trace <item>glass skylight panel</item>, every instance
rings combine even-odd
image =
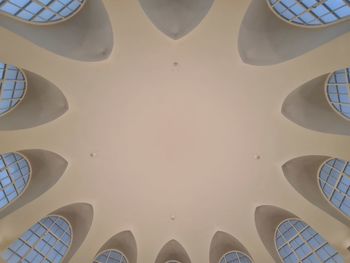
[[[320,170],[319,177],[319,183],[322,190],[325,196],[332,204],[346,215],[350,217],[350,163],[343,160],[337,159],[331,159],[324,163]]]
[[[34,23],[50,23],[62,21],[68,18],[76,13],[85,2],[85,0],[0,0],[0,12],[17,18],[26,21]]]
[[[119,251],[115,250],[111,249],[113,250],[107,250],[102,252],[98,255],[94,261],[94,263],[127,263],[127,261],[126,259]]]
[[[283,262],[288,263],[342,263],[344,262],[344,260],[333,247],[332,247],[316,232],[308,225],[302,221],[297,219],[289,219],[280,224],[276,231],[275,242],[277,250]]]
[[[28,161],[21,155],[17,153],[7,153],[0,155],[0,210],[12,202],[21,195],[24,191],[29,181],[30,177],[30,167]]]
[[[337,71],[331,74],[326,85],[326,89],[327,97],[328,101],[334,109],[347,119],[350,119],[350,91],[349,93],[350,87],[350,68],[346,68]]]
[[[297,25],[310,26],[320,26],[334,23],[339,21],[350,17],[350,0],[267,0],[269,5],[270,5],[277,15],[281,17],[282,19]]]
[[[5,64],[0,62],[0,116],[1,116],[13,109],[23,98],[25,94],[26,84],[26,80],[23,72],[18,68],[12,65]]]
[[[57,263],[61,262],[68,251],[71,243],[72,233],[70,226],[66,220],[62,217],[52,215],[54,216],[49,216],[41,220],[33,226],[26,232],[5,251],[2,256],[7,263],[16,263],[20,262],[31,263],[37,263],[41,262],[46,263]]]
[[[252,260],[246,255],[238,251],[235,251],[228,253],[224,255],[222,259],[221,258],[220,263],[252,263]]]

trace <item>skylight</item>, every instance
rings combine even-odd
[[[320,170],[319,177],[319,183],[322,190],[325,196],[332,204],[346,215],[350,216],[350,163],[343,160],[337,159],[332,159],[325,162],[322,166]]]
[[[41,220],[33,226],[8,248],[2,255],[6,262],[10,263],[27,262],[33,263],[38,262],[57,263],[62,262],[70,247],[72,236],[72,230],[67,220],[60,216],[51,215]]]
[[[110,249],[111,250],[106,250],[102,252],[98,255],[94,261],[94,263],[127,263],[126,257],[116,250]]]
[[[252,263],[252,260],[246,255],[241,252],[237,251],[233,251],[224,255],[220,261],[220,263]]]
[[[328,101],[335,110],[345,118],[350,119],[350,95],[349,91],[350,87],[350,68],[346,68],[337,71],[331,74],[328,79],[326,86],[326,90],[327,96]]]
[[[350,0],[267,0],[273,11],[280,17],[284,20],[291,23],[298,25],[309,26],[319,26],[331,24],[342,20],[350,17]]]
[[[24,191],[29,181],[30,177],[30,167],[28,161],[21,155],[17,153],[8,153],[0,155],[0,209],[5,207],[12,202],[21,195]]]
[[[0,12],[17,18],[21,20],[39,24],[52,23],[62,21],[70,17],[80,10],[86,0],[0,0]]]
[[[305,223],[298,219],[288,219],[280,224],[276,231],[275,238],[275,242],[277,250],[283,262],[288,263],[320,263],[327,262],[344,263],[343,259],[334,248],[329,245],[321,236]]]
[[[0,62],[0,116],[4,115],[15,107],[16,107],[23,98],[25,94],[26,86],[26,81],[24,73],[18,68],[12,65],[5,64]]]

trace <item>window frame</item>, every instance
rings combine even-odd
[[[0,155],[8,154],[12,153],[13,154],[17,154],[19,155],[27,162],[29,170],[28,182],[26,184],[22,192],[15,198],[10,202],[4,206],[5,207],[0,208],[0,212],[4,211],[7,208],[11,205],[13,204],[25,193],[29,186],[31,182],[32,176],[32,167],[30,162],[28,158],[23,154],[19,152],[7,152],[3,153],[0,153]],[[11,179],[12,181],[12,178]]]
[[[293,26],[306,29],[316,29],[328,27],[336,24],[344,22],[350,19],[350,16],[342,18],[334,22],[332,22],[327,24],[315,25],[299,24],[294,22],[290,20],[285,19],[282,15],[277,12],[270,3],[270,0],[266,0],[266,2],[270,10],[280,19],[286,23]]]
[[[332,72],[328,74],[327,78],[325,82],[324,87],[325,96],[329,106],[331,107],[333,111],[334,111],[340,116],[347,121],[350,121],[350,118],[349,118],[344,115],[333,106],[333,102],[331,102],[328,95],[328,90],[327,92],[329,81],[331,78],[335,73],[336,72],[340,70],[345,70],[349,68],[350,70],[350,67],[346,67],[346,68],[339,69]],[[349,96],[350,94],[350,78],[349,81],[349,85],[348,83],[349,89]]]
[[[350,162],[348,161],[343,159],[337,158],[329,158],[322,162],[318,169],[317,174],[317,184],[320,191],[324,199],[335,209],[343,215],[348,219],[350,219],[350,216],[344,213],[341,209],[337,207],[332,203],[330,199],[329,200],[323,191],[320,184],[320,174],[323,167],[326,163],[332,160],[341,160],[345,162],[346,163]],[[343,175],[338,176],[341,178]],[[336,187],[335,189],[337,189]]]
[[[65,217],[59,214],[57,214],[53,213],[45,216],[38,220],[27,229],[18,237],[10,243],[10,245],[1,253],[2,255],[5,251],[9,250],[10,246],[16,242],[25,234],[35,225],[41,223],[39,222],[45,219],[45,218],[56,217],[63,219],[68,225],[71,233],[70,240],[67,250],[67,252],[63,256],[60,262],[63,263],[66,257],[69,253],[72,247],[73,240],[74,236],[74,231],[71,222]],[[29,249],[32,250],[35,248],[32,246],[27,245],[31,248]],[[43,235],[42,237],[41,235],[39,239],[42,239]],[[26,258],[22,258],[20,259],[24,259]],[[47,256],[43,257],[46,258],[46,257]]]
[[[109,251],[113,251],[118,253],[122,255],[125,258],[126,262],[127,263],[129,263],[129,260],[128,259],[123,252],[117,249],[113,248],[108,248],[110,249],[105,249],[100,252],[94,257],[93,262],[94,263],[98,257],[104,253]]]
[[[0,119],[11,112],[19,106],[25,98],[27,93],[28,87],[28,79],[26,74],[24,70],[16,65],[3,62],[0,61],[0,63],[1,63],[7,66],[8,65],[15,67],[23,76],[24,80],[24,92],[22,97],[16,105],[12,107],[8,110],[0,115]],[[1,79],[4,80],[6,81],[6,79]],[[1,17],[1,13],[0,11],[0,15]],[[1,89],[0,92],[2,92]]]
[[[322,238],[326,243],[326,245],[328,245],[337,252],[338,255],[344,260],[344,258],[339,252],[339,251],[329,244],[329,242],[325,239],[323,237],[319,232],[314,229],[307,223],[303,220],[297,217],[291,217],[283,220],[279,223],[275,229],[273,238],[275,250],[281,262],[285,262],[281,256],[277,247],[277,239],[276,241],[277,232],[282,224],[283,224],[288,221],[295,220],[299,221],[303,223],[308,227],[312,229],[317,234],[322,237]],[[312,251],[312,254],[308,255],[309,256],[313,254],[317,255],[318,259],[319,258],[318,254],[317,254],[315,249],[310,247],[309,242],[306,241],[305,243],[308,244]],[[293,250],[294,255],[295,254],[295,250]],[[300,259],[297,256],[298,260]],[[298,231],[297,231],[298,233],[300,232]],[[322,248],[324,246],[323,244]],[[321,259],[320,262],[322,262]],[[346,263],[345,262],[345,261],[342,262]],[[322,247],[318,248],[319,249]]]
[[[81,0],[83,1],[82,3],[73,13],[66,17],[64,17],[60,20],[55,21],[37,22],[30,21],[23,19],[20,18],[15,15],[12,15],[7,13],[0,10],[0,16],[3,15],[4,15],[13,19],[15,19],[18,21],[32,25],[39,26],[50,26],[61,23],[61,22],[65,22],[73,17],[79,13],[85,5],[88,0]]]
[[[227,252],[221,256],[218,262],[218,263],[222,263],[221,262],[224,258],[226,256],[229,254],[234,253],[238,253],[243,255],[248,258],[251,262],[252,263],[254,263],[253,259],[250,256],[243,252],[238,250],[232,250],[228,252]]]

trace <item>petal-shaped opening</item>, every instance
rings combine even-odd
[[[232,251],[238,251],[252,258],[250,254],[244,245],[237,239],[231,235],[225,232],[221,231],[217,231],[213,237],[210,246],[209,257],[210,263],[218,263],[223,256],[228,253]]]
[[[295,215],[285,210],[274,206],[268,205],[262,205],[264,206],[257,207],[255,213],[255,221],[257,230],[260,237],[265,247],[270,254],[276,262],[281,262],[280,258],[276,250],[274,241],[275,237],[275,232],[280,223],[287,219],[292,218],[297,218]]]
[[[302,85],[287,96],[282,106],[282,114],[291,121],[305,128],[317,131],[342,135],[350,135],[350,121],[347,120],[339,115],[328,102],[325,93],[325,84],[329,74],[325,74]]]
[[[145,0],[139,0],[142,7],[144,11],[149,18],[156,27],[161,31],[168,36],[173,39],[178,39],[184,36],[190,32],[199,25],[202,20],[208,13],[214,1],[215,0]]]
[[[108,240],[100,249],[96,255],[99,255],[102,251],[111,250],[116,250],[121,252],[127,259],[128,263],[137,263],[137,247],[136,240],[134,236],[131,231],[124,231],[115,235]]]
[[[289,24],[277,17],[270,8],[265,0],[252,0],[244,17],[240,28],[238,44],[239,52],[241,58],[245,63],[253,65],[271,65],[284,62],[302,55],[348,32],[349,30],[350,21],[346,21],[330,26],[323,28],[304,28]]]
[[[0,25],[8,30],[13,32],[39,46],[57,54],[72,59],[84,61],[99,61],[108,58],[113,49],[113,32],[108,14],[101,0],[96,0],[92,1],[87,1],[83,8],[75,15],[66,21],[45,26],[40,26],[31,24],[17,20],[5,15],[0,15]]]
[[[350,220],[336,208],[329,203],[326,199],[320,189],[319,184],[319,170],[323,163],[330,158],[329,156],[311,155],[309,156],[303,156],[295,158],[285,163],[282,167],[285,176],[288,181],[295,189],[299,193],[306,199],[310,202],[338,220],[346,225],[350,226]]]
[[[163,263],[171,260],[178,261],[182,263],[191,263],[191,260],[183,246],[177,241],[175,240],[171,240],[163,246],[158,255],[156,259],[155,263]]]
[[[68,103],[63,93],[54,84],[42,77],[30,71],[24,70],[27,82],[27,87],[25,96],[15,109],[0,118],[0,130],[11,130],[31,128],[47,123],[56,119],[64,114],[68,109]]]
[[[73,238],[70,249],[68,253],[62,262],[63,263],[68,263],[72,257],[79,248],[85,239],[89,231],[92,224],[93,218],[93,208],[91,204],[85,203],[73,203],[75,204],[68,205],[57,210],[50,214],[61,216],[68,220],[72,227],[73,233]]]
[[[31,177],[29,183],[27,187],[21,196],[12,203],[0,211],[0,219],[25,205],[34,200],[43,194],[56,184],[61,177],[64,173],[67,167],[68,163],[64,158],[57,154],[49,151],[37,149],[31,149],[27,150],[18,151],[29,161],[31,168]]]

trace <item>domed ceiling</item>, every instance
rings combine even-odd
[[[82,244],[70,261],[74,263],[91,262],[102,246],[113,236],[124,231],[130,231],[135,238],[137,246],[137,262],[154,263],[164,245],[173,240],[179,243],[192,263],[208,263],[211,241],[217,231],[226,232],[243,244],[254,261],[265,263],[274,261],[259,237],[255,220],[256,207],[271,205],[287,210],[301,218],[317,231],[349,261],[350,232],[346,221],[341,222],[311,203],[296,191],[283,174],[282,165],[294,158],[309,155],[330,156],[350,160],[350,141],[348,135],[340,135],[307,129],[292,122],[281,113],[282,104],[289,94],[312,79],[350,65],[350,35],[346,34],[282,63],[263,66],[248,65],[242,61],[238,45],[240,28],[251,2],[244,0],[216,0],[200,24],[182,38],[175,40],[161,32],[150,20],[138,0],[104,0],[104,5],[109,17],[115,43],[107,59],[104,48],[99,49],[104,59],[79,59],[52,52],[47,47],[33,42],[8,28],[0,27],[0,61],[12,64],[38,75],[51,83],[63,93],[67,104],[59,117],[44,124],[22,126],[0,125],[0,150],[6,152],[38,149],[56,153],[68,162],[66,170],[49,190],[1,219],[0,224],[0,250],[6,249],[17,237],[41,218],[62,207],[75,203],[90,203],[94,211],[91,228]]]

